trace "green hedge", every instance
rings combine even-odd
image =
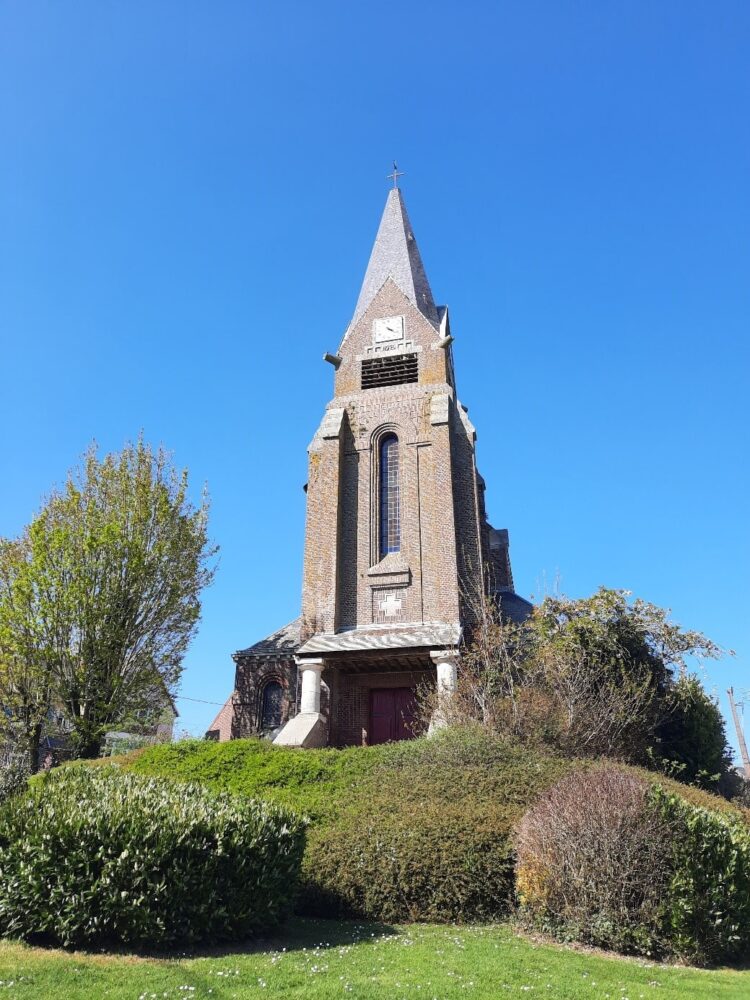
[[[311,817],[303,863],[303,876],[297,907],[300,912],[322,915],[345,915],[384,920],[486,920],[506,916],[513,896],[512,831],[532,803],[565,775],[594,765],[551,757],[546,752],[508,742],[477,727],[446,729],[431,737],[380,746],[298,751],[280,748],[256,739],[220,743],[192,741],[154,747],[127,758],[122,764],[136,773],[197,781],[209,788],[273,800]],[[710,794],[659,778],[663,787],[708,808],[722,810],[737,820],[741,813]],[[635,769],[624,769],[650,784],[657,776]]]
[[[513,857],[510,837],[516,820],[530,800],[567,770],[569,764],[492,737],[479,728],[445,730],[430,738],[390,745],[377,766],[361,783],[357,795],[327,821],[312,828],[303,867],[303,889],[299,903],[304,912],[322,914],[329,912],[389,921],[471,921],[496,919],[508,915],[513,899]]]
[[[159,947],[196,942],[240,939],[275,926],[284,918],[293,901],[304,844],[304,822],[293,813],[274,805],[215,793],[194,784],[179,784],[126,773],[114,766],[91,768],[75,765],[38,777],[25,795],[12,797],[0,809],[0,934],[46,940],[69,946],[116,942],[120,945]]]
[[[664,933],[676,953],[702,963],[709,963],[747,957],[750,953],[750,827],[738,817],[718,813],[688,804],[678,795],[656,788],[651,795],[653,806],[674,830],[670,848],[670,885],[664,901]]]
[[[123,767],[136,773],[197,782],[205,787],[251,797],[261,797],[295,809],[314,819],[332,816],[353,796],[357,796],[362,781],[388,759],[392,746],[360,747],[298,751],[274,746],[268,741],[254,738],[223,742],[188,740],[154,746],[122,759]]]
[[[386,795],[373,798],[368,806],[353,810],[330,826],[313,830],[303,868],[303,889],[299,904],[306,914],[352,916],[385,921],[464,921],[492,920],[507,915],[513,900],[513,858],[509,841],[507,812],[497,804],[488,803],[470,809],[432,800],[396,804],[390,790]]]
[[[428,738],[374,747],[296,751],[275,747],[255,739],[220,744],[192,742],[155,747],[135,757],[130,765],[136,772],[199,780],[213,787],[266,797],[291,806],[312,817],[304,860],[298,910],[307,914],[355,916],[381,920],[488,920],[508,914],[514,877],[509,838],[514,825],[530,801],[574,765],[495,738],[478,728],[446,730]]]

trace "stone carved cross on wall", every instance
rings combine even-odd
[[[402,603],[400,599],[393,593],[389,593],[384,599],[379,602],[379,609],[386,617],[394,617],[401,611]]]

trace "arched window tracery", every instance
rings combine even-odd
[[[280,682],[271,679],[263,688],[261,700],[261,723],[260,728],[264,731],[278,728],[282,723],[283,695],[283,688]]]
[[[379,447],[379,486],[380,554],[381,558],[390,553],[400,551],[400,488],[399,443],[397,436],[391,433],[386,435],[381,439]]]

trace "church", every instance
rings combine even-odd
[[[441,697],[449,697],[456,684],[462,640],[471,629],[473,595],[489,592],[499,600],[504,614],[515,619],[526,617],[532,606],[514,592],[507,530],[492,528],[485,513],[485,484],[476,466],[476,433],[457,391],[448,308],[435,302],[395,172],[353,315],[336,354],[323,355],[332,368],[333,394],[309,446],[304,563],[300,617],[235,655],[235,689],[206,734],[212,740],[264,735],[280,745],[299,747],[366,745],[407,738],[415,734],[415,695],[420,684],[436,684]]]

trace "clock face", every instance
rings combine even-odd
[[[404,336],[404,316],[396,316],[376,319],[373,324],[374,340],[375,344],[392,341],[403,340]]]

